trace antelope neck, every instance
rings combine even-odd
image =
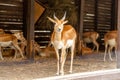
[[[61,32],[57,33],[58,32],[55,32],[54,37],[55,40],[60,41],[61,41],[61,36],[62,36]]]

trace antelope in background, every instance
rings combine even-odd
[[[112,61],[111,53],[113,48],[115,48],[115,54],[116,56],[117,43],[117,32],[118,31],[115,30],[107,32],[104,36],[105,49],[104,58],[104,62],[106,60],[106,56],[107,52],[108,52],[110,60]]]
[[[54,47],[49,46],[45,47],[47,48],[41,49],[40,54],[41,56],[48,57],[52,57],[56,58],[56,53]]]
[[[23,54],[25,54],[26,51],[27,41],[23,35],[23,32],[18,32],[13,34],[18,38],[16,39],[20,40],[20,44],[19,45],[21,49]]]
[[[93,51],[96,46],[97,51],[98,53],[99,49],[99,45],[97,41],[96,40],[98,39],[99,35],[99,33],[92,31],[90,32],[84,32],[83,35],[83,41],[85,44],[86,46],[86,43],[93,43],[94,45]]]
[[[6,34],[0,34],[0,58],[3,60],[4,59],[2,55],[2,51],[1,48],[4,47],[10,47],[14,49],[15,50],[15,54],[14,58],[16,58],[17,54],[17,51],[19,51],[19,52],[23,59],[24,57],[24,56],[19,46],[18,45],[18,40],[17,37],[18,37],[20,36],[18,36],[16,37],[14,34],[8,34],[4,33]]]
[[[83,40],[81,40],[80,43],[82,55],[89,54],[93,53],[93,50],[92,49],[85,46],[84,47]]]
[[[54,47],[55,51],[56,51],[57,61],[57,75],[64,75],[64,64],[66,60],[67,55],[66,50],[67,48],[71,47],[71,60],[70,71],[68,72],[72,73],[72,71],[73,60],[74,54],[75,42],[77,35],[75,29],[70,25],[63,25],[65,24],[69,21],[65,20],[66,15],[66,11],[64,15],[62,18],[62,19],[59,20],[55,15],[54,13],[54,19],[53,19],[49,17],[48,18],[51,22],[55,23],[54,28],[54,30],[51,36],[51,42]],[[61,53],[60,53],[59,54],[59,49],[61,49]],[[61,56],[59,55],[61,54]],[[61,67],[60,65],[61,63]]]
[[[1,58],[3,61],[2,52],[3,52],[3,49],[2,48],[4,48],[4,47],[12,47],[13,49],[15,49],[15,55],[14,58],[16,58],[16,55],[17,55],[17,51],[19,51],[23,59],[24,56],[23,56],[23,51],[21,52],[21,47],[18,46],[19,45],[18,43],[18,40],[20,40],[20,45],[22,45],[23,40],[25,40],[24,36],[23,36],[23,32],[22,31],[17,31],[17,32],[10,31],[12,34],[5,33],[5,31],[3,29],[0,29],[0,40],[2,40],[2,41],[0,41],[0,47],[1,49],[0,50],[1,51],[1,54],[0,55],[1,55]],[[9,41],[9,40],[14,40],[13,42],[12,41]],[[8,42],[4,40],[8,40]],[[17,37],[17,40],[16,40]],[[2,39],[1,38],[2,38]],[[15,40],[14,39],[15,39]],[[13,44],[14,43],[14,44]],[[16,46],[15,46],[16,45]]]

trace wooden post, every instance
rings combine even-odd
[[[79,26],[79,34],[82,35],[83,33],[83,23],[84,11],[84,6],[85,0],[80,0],[80,7],[79,14],[80,16],[79,23],[80,21]],[[82,36],[79,37],[82,39]]]
[[[95,31],[99,30],[97,29],[98,27],[98,0],[95,0],[95,4],[94,2],[95,8],[95,13],[94,26],[95,27],[94,30]]]
[[[79,48],[82,48],[80,47],[81,45],[80,40],[82,39],[83,31],[83,23],[84,9],[84,1],[86,0],[79,0],[80,3],[79,8],[79,26],[77,32],[78,30],[78,36],[77,34],[78,38],[77,36],[78,40],[77,38],[77,44],[78,44],[80,45],[76,45],[76,48],[78,52],[78,55],[79,53],[81,57],[82,55],[82,54]]]
[[[111,6],[112,11],[111,24],[111,30],[117,30],[117,19],[118,15],[117,17],[118,8],[117,10],[118,5],[116,4],[118,4],[118,0],[112,0],[112,5],[111,3],[112,8]]]
[[[26,27],[27,31],[26,29],[27,33],[26,31],[27,35],[27,43],[28,41],[27,46],[27,51],[26,55],[28,59],[33,60],[34,60],[34,50],[33,46],[34,40],[34,0],[25,0],[26,7],[27,9],[26,8],[26,13],[23,14],[26,14]],[[25,8],[25,7],[24,6],[24,8]]]
[[[118,4],[115,4],[119,7],[117,8],[118,10],[117,17],[118,15],[117,19],[117,23],[118,33],[118,38],[117,42],[118,40],[117,45],[118,43],[117,50],[117,68],[120,68],[120,0],[118,0]]]

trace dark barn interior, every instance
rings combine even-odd
[[[47,64],[51,67],[52,65],[56,65],[57,64],[53,64],[57,62],[52,58],[53,63],[48,64],[49,63],[50,59],[42,58],[37,54],[35,53],[34,48],[33,41],[37,42],[40,46],[41,50],[42,49],[46,48],[49,44],[50,42],[50,38],[54,28],[54,24],[49,21],[47,17],[49,17],[53,18],[53,14],[54,14],[60,19],[62,18],[65,12],[67,13],[66,20],[68,20],[67,24],[71,24],[75,29],[78,35],[76,36],[81,39],[84,32],[93,31],[94,31],[98,32],[100,36],[97,40],[100,46],[100,52],[96,53],[96,52],[91,55],[81,56],[81,52],[77,51],[78,55],[76,59],[76,63],[73,65],[78,66],[80,67],[76,68],[75,66],[76,69],[81,68],[82,63],[82,61],[86,63],[88,67],[89,65],[90,67],[89,63],[93,60],[92,65],[95,61],[99,62],[94,66],[92,66],[92,68],[96,67],[99,65],[100,65],[99,69],[100,71],[101,69],[100,67],[107,69],[107,67],[100,64],[104,63],[105,65],[109,66],[110,70],[112,68],[120,67],[119,63],[120,59],[118,57],[116,61],[109,62],[111,61],[105,62],[98,60],[103,58],[100,53],[104,53],[104,51],[105,47],[103,38],[104,38],[105,33],[106,33],[113,30],[120,30],[118,26],[120,25],[118,18],[120,14],[118,15],[119,10],[118,12],[118,1],[120,5],[119,0],[0,0],[0,29],[2,29],[7,33],[22,31],[26,40],[28,41],[27,48],[25,55],[29,61],[25,62],[27,61],[18,62],[23,65],[22,66],[26,64],[32,64],[32,66],[36,66],[35,65],[40,63],[39,67],[42,69],[40,70],[44,72],[44,71],[43,67],[47,66],[42,64],[43,63]],[[9,63],[5,61],[0,61],[0,65],[4,66],[8,66],[11,65],[10,63],[15,66],[18,63],[14,62],[14,61]],[[40,74],[40,78],[41,77],[55,76],[53,72],[50,72],[49,75]],[[38,58],[42,61],[37,61],[33,65],[30,61],[35,60],[36,60],[35,56],[39,56]],[[93,44],[91,43],[86,45],[92,49],[93,48]],[[120,49],[119,44],[119,37],[118,40],[118,53]],[[81,62],[81,63],[77,64],[78,61],[79,63],[79,57]],[[79,43],[77,40],[77,45],[78,43],[76,50],[78,47]],[[96,70],[96,68],[94,70],[90,70],[88,71],[92,71]],[[120,56],[120,54],[117,54],[117,56]],[[83,67],[87,68],[86,67],[85,64]],[[26,70],[28,66],[25,66]],[[37,69],[39,68],[37,67],[33,67]],[[82,72],[86,71],[88,70],[82,70],[84,71]],[[88,59],[88,63],[87,61],[86,59]],[[68,60],[67,65],[69,61],[70,60]],[[116,63],[117,61],[117,65],[116,67]],[[66,65],[68,66],[66,69],[70,66]],[[75,70],[76,74],[77,70]],[[24,78],[20,78],[22,79],[24,80]],[[0,79],[2,79],[1,76]],[[30,76],[25,76],[28,77]],[[34,77],[33,75],[32,78]],[[89,79],[84,79],[87,80]]]

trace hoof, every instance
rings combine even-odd
[[[107,59],[103,59],[104,63],[106,60]]]
[[[60,76],[63,76],[64,74],[65,73],[61,73]]]
[[[113,61],[113,59],[109,59],[112,61]]]
[[[3,60],[5,59],[1,56],[0,55],[1,60]]]
[[[57,71],[56,75],[60,75]]]
[[[69,73],[72,73],[72,71],[69,71]]]

